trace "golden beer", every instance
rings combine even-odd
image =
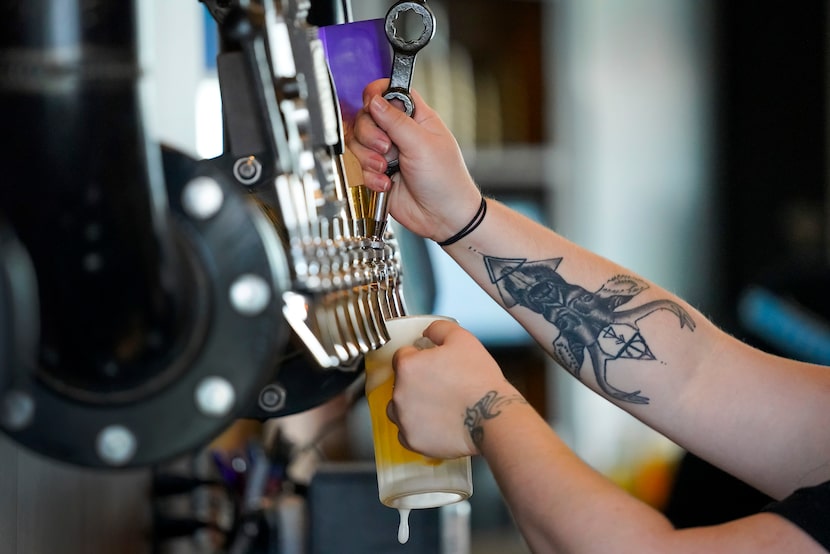
[[[441,316],[407,316],[386,321],[390,339],[381,349],[369,352],[365,358],[366,380],[365,390],[370,411],[380,500],[385,505],[400,509],[411,509],[436,507],[464,500],[472,494],[472,483],[469,457],[450,460],[441,460],[424,456],[405,448],[398,439],[398,427],[387,417],[387,407],[391,399],[394,382],[392,359],[395,352],[403,346],[413,344],[422,337],[423,331],[433,322],[440,319],[452,320]]]
[[[394,381],[394,373],[389,365],[373,365],[370,360],[375,356],[367,356],[366,363],[367,380],[366,393],[370,410],[375,448],[375,456],[381,458],[384,463],[394,464],[417,463],[439,464],[440,460],[429,458],[408,449],[401,445],[398,439],[398,427],[388,418],[386,410],[392,396]],[[372,381],[372,387],[368,384]]]

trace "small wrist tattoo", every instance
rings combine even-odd
[[[499,396],[495,390],[489,392],[476,403],[472,406],[467,408],[464,423],[474,444],[479,447],[483,441],[484,435],[483,424],[485,420],[493,419],[502,413],[500,408],[514,403],[527,404],[527,401],[519,395],[505,396]]]

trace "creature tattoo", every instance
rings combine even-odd
[[[464,423],[475,445],[480,446],[483,440],[484,436],[483,424],[484,420],[492,419],[501,414],[500,407],[516,402],[527,403],[521,396],[510,397],[498,396],[497,391],[490,391],[474,405],[466,409],[466,415]]]
[[[607,372],[609,362],[620,359],[655,360],[654,356],[640,332],[638,321],[659,310],[667,310],[677,316],[681,328],[686,327],[693,332],[696,325],[686,310],[672,300],[657,300],[624,310],[617,310],[649,286],[645,282],[630,276],[618,275],[611,278],[598,290],[593,292],[565,281],[556,271],[563,258],[535,261],[519,258],[500,258],[483,256],[491,282],[496,285],[506,308],[510,308],[518,304],[540,314],[558,329],[559,334],[553,342],[553,352],[560,363],[578,378],[587,349],[598,385],[602,391],[617,400],[640,404],[649,404],[649,398],[640,394],[640,390],[626,393],[608,383]]]

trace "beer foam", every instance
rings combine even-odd
[[[411,511],[410,509],[400,509],[398,510],[400,517],[399,528],[397,537],[400,544],[405,544],[409,539],[410,534],[409,521],[409,515]]]
[[[443,316],[426,315],[422,316],[407,316],[389,319],[385,323],[390,339],[380,348],[369,352],[365,355],[366,375],[366,383],[365,388],[368,393],[391,377],[392,373],[392,360],[395,352],[404,346],[413,345],[421,349],[426,346],[425,342],[433,344],[422,336],[425,329],[433,322],[439,320],[452,320]]]

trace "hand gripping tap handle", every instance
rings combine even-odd
[[[388,101],[399,100],[403,105],[404,111],[409,117],[413,116],[415,109],[410,90],[417,53],[429,43],[435,32],[435,17],[426,5],[426,0],[402,0],[393,5],[387,13],[385,21],[385,30],[387,38],[393,50],[392,68],[389,86],[383,96]],[[372,244],[381,243],[388,219],[388,201],[386,192],[377,192],[373,194],[372,209],[374,224],[373,239]],[[423,28],[419,36],[412,40],[408,40],[401,18],[406,16],[407,12],[412,12],[421,17]],[[389,162],[386,174],[390,177],[399,170],[398,159]]]

